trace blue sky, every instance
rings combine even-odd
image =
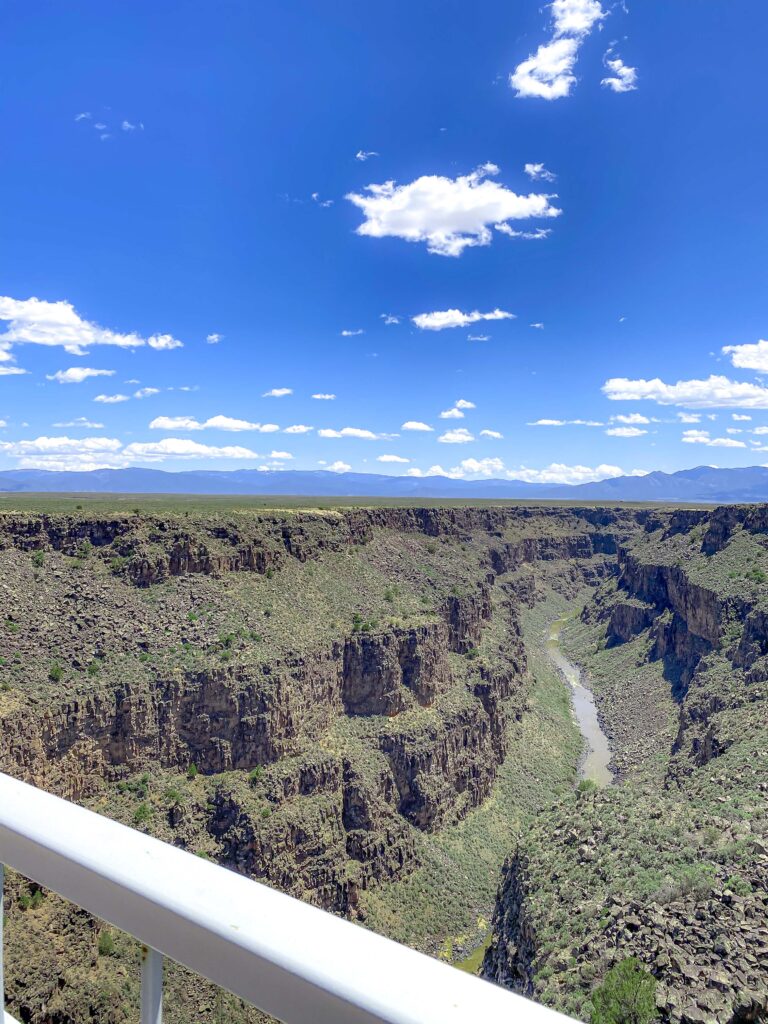
[[[26,1],[6,5],[1,48],[0,291],[0,468],[150,465],[164,469],[270,467],[509,477],[578,482],[624,472],[768,462],[768,260],[766,254],[768,155],[768,66],[763,58],[768,9],[756,0],[652,0],[624,5],[598,0],[513,0],[473,4],[436,0],[389,4],[212,2],[104,4]]]

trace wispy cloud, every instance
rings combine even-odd
[[[363,193],[349,193],[346,198],[364,212],[365,221],[356,229],[357,234],[375,238],[396,237],[410,242],[425,243],[429,252],[446,256],[459,257],[467,247],[489,245],[492,239],[492,229],[501,230],[511,220],[557,217],[561,211],[550,203],[551,196],[543,194],[520,195],[489,178],[499,174],[499,167],[487,162],[472,173],[454,179],[435,175],[425,175],[406,185],[398,185],[393,181],[368,185]]]
[[[206,342],[209,344],[217,344],[222,341],[224,336],[222,334],[214,332],[207,335],[206,338]]]
[[[684,430],[681,440],[685,443],[692,444],[701,444],[712,447],[747,448],[746,442],[730,437],[724,437],[712,438],[708,431],[698,429]]]
[[[365,333],[363,329],[345,329],[340,332],[341,337],[353,337],[361,335]]]
[[[288,396],[293,394],[293,389],[284,387],[282,388],[273,388],[267,392],[263,393],[262,397],[270,397],[279,398]]]
[[[380,317],[386,326],[392,325],[396,325],[400,323],[401,319],[399,316],[391,314],[381,314]]]
[[[110,395],[102,394],[97,395],[93,400],[98,403],[105,404],[117,404],[128,401],[130,400],[130,396],[119,393]]]
[[[510,84],[518,97],[554,100],[569,96],[576,81],[574,69],[580,47],[593,28],[607,16],[598,0],[555,0],[550,6],[552,22],[552,38],[517,66],[510,76]]]
[[[380,155],[377,151],[370,151],[360,150],[355,154],[355,159],[359,161],[364,162],[373,157],[376,157]]]
[[[326,401],[331,401],[336,399],[336,395],[332,393],[315,393],[310,397],[315,400]]]
[[[601,85],[617,93],[623,93],[636,90],[638,74],[636,68],[627,66],[620,57],[614,55],[611,47],[604,56],[604,65],[612,73],[601,80]]]
[[[526,163],[524,166],[524,171],[531,180],[543,180],[549,182],[555,182],[557,175],[547,169],[543,163]]]

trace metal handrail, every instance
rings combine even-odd
[[[0,773],[0,862],[141,941],[147,947],[142,974],[142,1024],[159,1024],[162,1013],[162,956],[168,957],[288,1024],[565,1024],[568,1018],[505,990],[205,860]]]

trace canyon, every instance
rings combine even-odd
[[[0,516],[0,769],[440,957],[458,961],[483,950],[482,976],[588,1020],[591,991],[613,964],[634,955],[655,975],[661,1020],[684,1024],[757,1020],[768,1011],[768,818],[768,564],[768,517],[760,505],[704,509],[522,505],[292,509],[174,507],[164,510],[72,508],[66,511],[7,511]],[[133,942],[16,876],[9,881],[6,998],[22,1022],[42,1024],[131,1020],[138,980]],[[611,749],[611,784],[600,790],[577,782],[583,740],[571,711],[571,692],[546,648],[555,621],[564,655],[582,670]],[[256,1012],[172,969],[169,1021],[262,1020]]]

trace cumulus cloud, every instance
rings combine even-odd
[[[729,345],[722,348],[723,353],[730,356],[733,367],[755,370],[760,373],[768,373],[768,341],[762,339],[753,344]]]
[[[206,338],[206,342],[209,344],[218,344],[222,340],[224,336],[222,334],[213,332],[207,335]]]
[[[534,322],[529,324],[529,327],[542,330],[545,326],[543,322]]]
[[[681,412],[676,413],[678,420],[682,423],[691,424],[701,422],[701,414]]]
[[[541,194],[520,195],[489,178],[500,173],[496,165],[488,163],[467,175],[451,178],[435,175],[425,175],[406,185],[398,185],[393,181],[368,185],[362,193],[350,193],[345,197],[363,212],[365,219],[356,230],[358,234],[371,237],[396,237],[411,242],[425,242],[429,252],[447,256],[459,257],[467,247],[489,245],[492,239],[492,229],[500,230],[508,221],[557,216],[562,212],[550,203],[552,196]]]
[[[498,309],[483,314],[477,310],[466,313],[456,309],[451,309],[419,314],[413,317],[412,321],[419,329],[437,331],[453,328],[462,327],[481,321],[495,321],[515,318],[515,314]]]
[[[581,42],[576,38],[560,38],[539,46],[536,52],[520,63],[510,77],[510,84],[518,97],[526,98],[533,97],[551,100],[567,97],[577,80],[573,72]]]
[[[683,431],[682,440],[684,443],[695,444],[702,444],[711,447],[719,447],[742,448],[748,447],[743,441],[730,437],[711,438],[708,431],[694,429]]]
[[[423,422],[419,421],[414,421],[407,421],[402,424],[400,429],[404,431],[419,432],[431,432],[435,429]]]
[[[261,456],[246,447],[232,446],[217,447],[199,443],[190,439],[174,438],[170,437],[156,442],[138,442],[127,445],[122,453],[126,458],[136,461],[159,461],[170,457],[177,458],[254,459]]]
[[[295,457],[291,453],[283,451],[271,451],[269,458],[277,460],[291,460]]]
[[[544,180],[548,182],[552,182],[556,180],[556,175],[547,169],[543,163],[526,163],[524,166],[524,171],[531,180]]]
[[[315,400],[321,400],[326,401],[335,400],[337,396],[331,393],[317,393],[310,396]]]
[[[160,393],[160,389],[155,387],[143,387],[134,392],[133,398],[141,399],[155,395]]]
[[[399,324],[401,319],[399,316],[391,314],[381,314],[380,316],[384,323],[384,325],[395,325]]]
[[[596,25],[607,16],[598,0],[555,0],[550,6],[552,21],[552,38],[517,66],[510,76],[510,84],[518,97],[527,98],[532,97],[552,100],[567,97],[576,82],[574,70],[578,52],[584,40]]]
[[[327,470],[338,473],[344,473],[350,471],[352,467],[348,464],[340,460],[338,460],[327,466]]]
[[[13,375],[18,375],[27,374],[28,371],[19,367],[0,364],[0,376]],[[0,361],[3,357],[3,353],[0,351]]]
[[[233,432],[250,431],[264,433],[272,433],[279,430],[279,425],[270,423],[264,424],[252,422],[223,415],[217,415],[200,422],[195,417],[182,416],[172,417],[160,416],[153,419],[149,425],[150,429],[194,431],[209,429],[215,429]]]
[[[50,380],[54,380],[62,384],[82,383],[86,379],[94,377],[110,376],[114,375],[115,370],[98,369],[83,367],[75,367],[65,370],[60,370],[50,375],[46,375],[46,379]]]
[[[497,431],[492,430],[488,429],[484,429],[480,431],[480,437],[487,437],[493,439],[503,439],[503,434]]]
[[[734,413],[730,415],[733,421],[751,421],[752,417],[750,415]]]
[[[637,437],[645,435],[649,432],[648,431],[634,426],[612,427],[605,431],[606,435],[610,436],[626,438]]]
[[[508,471],[508,476],[513,479],[532,483],[555,484],[577,484],[594,482],[626,475],[634,476],[645,475],[643,471],[635,470],[627,474],[619,467],[607,464],[601,464],[595,467],[589,467],[582,465],[569,465],[557,463],[553,463],[541,469],[533,469],[523,466],[518,469]]]
[[[622,401],[650,400],[662,405],[677,405],[693,408],[739,407],[746,408],[768,408],[768,388],[753,383],[733,381],[724,376],[710,375],[707,379],[682,381],[670,385],[657,378],[649,380],[642,379],[612,378],[605,382],[602,389],[608,399]]]
[[[129,400],[130,396],[123,394],[112,394],[114,395],[99,394],[94,399],[95,402],[105,404],[118,404]]]
[[[612,73],[601,80],[601,85],[617,93],[622,93],[637,90],[637,68],[626,66],[620,57],[612,55],[613,51],[609,49],[604,57],[604,65]]]
[[[289,388],[274,388],[262,394],[262,397],[269,397],[279,398],[294,394],[293,393],[293,389]]]
[[[365,333],[363,329],[345,329],[340,332],[341,337],[353,337],[362,335]]]
[[[442,443],[458,444],[471,442],[475,440],[474,435],[469,432],[466,428],[456,428],[446,432],[438,437],[438,441]]]
[[[311,426],[302,424],[295,424],[285,428],[283,432],[290,434],[305,434],[315,429]]]
[[[34,298],[19,300],[0,295],[0,320],[9,323],[5,332],[0,334],[0,353],[8,354],[13,345],[32,344],[61,347],[71,355],[85,355],[90,347],[97,345],[110,345],[125,348],[135,348],[148,346],[154,349],[169,349],[181,347],[182,343],[168,334],[156,334],[146,338],[135,333],[119,333],[99,326],[80,317],[71,304],[65,301],[50,302]]]
[[[400,463],[405,464],[411,461],[407,458],[392,454],[384,454],[377,457],[377,461],[384,463]]]
[[[467,410],[476,408],[475,403],[469,401],[464,399],[458,399],[452,407],[439,413],[440,418],[445,419],[453,419],[464,418],[464,410]]]
[[[383,436],[366,429],[351,427],[345,427],[340,430],[326,428],[318,430],[318,436],[325,438],[353,438],[371,440],[378,439]]]
[[[630,425],[638,425],[636,424],[647,425],[652,421],[649,418],[639,413],[633,413],[629,414],[620,414],[611,417],[611,420],[620,423]]]

